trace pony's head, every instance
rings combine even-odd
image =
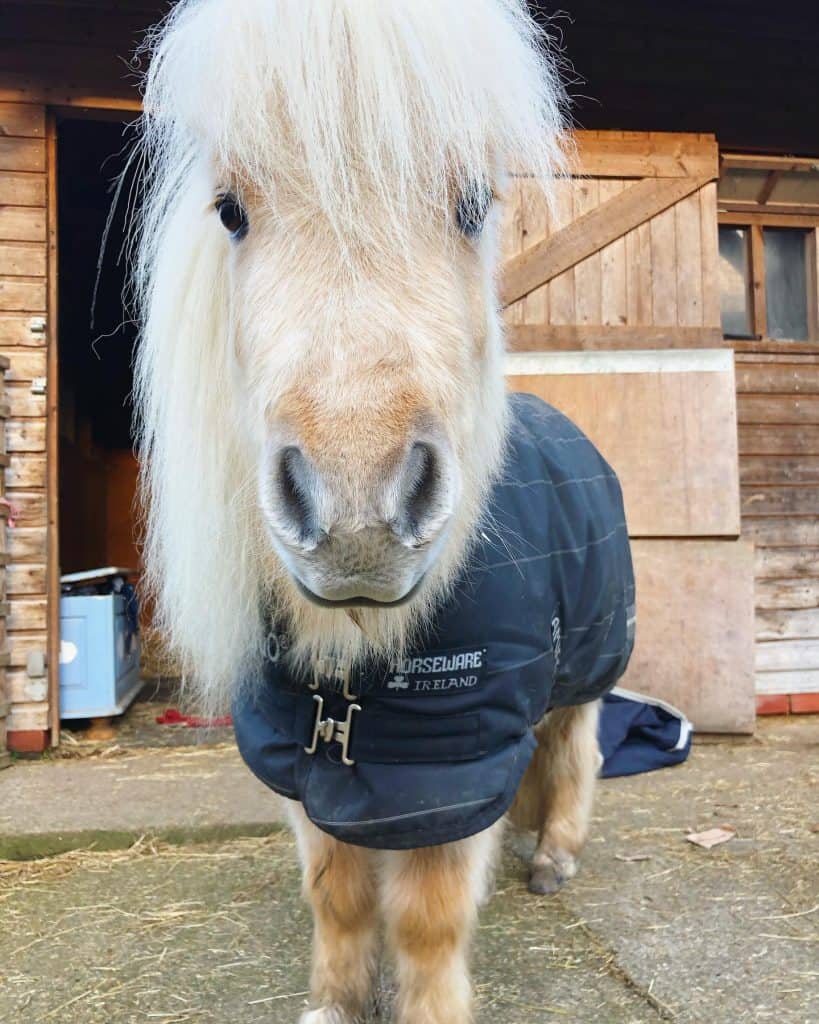
[[[251,668],[271,617],[284,620],[303,655],[329,649],[350,654],[399,646],[445,591],[463,557],[503,451],[505,417],[502,336],[495,289],[496,222],[510,162],[546,179],[560,156],[560,89],[551,63],[521,0],[182,0],[153,37],[143,122],[147,181],[137,277],[145,327],[136,376],[148,511],[147,569],[157,591],[161,626],[210,693]]]

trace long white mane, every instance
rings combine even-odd
[[[546,182],[561,162],[562,95],[555,64],[521,0],[181,0],[150,38],[151,62],[146,81],[142,137],[146,182],[134,281],[144,323],[135,381],[147,511],[146,576],[156,598],[156,623],[213,708],[239,676],[253,673],[268,628],[262,608],[275,598],[277,566],[272,563],[256,504],[253,464],[242,428],[242,399],[230,344],[232,314],[226,271],[228,243],[212,212],[214,185],[254,191],[274,211],[287,190],[308,193],[341,242],[375,246],[408,238],[422,217],[450,216],[454,196],[499,180],[505,166],[523,167]]]

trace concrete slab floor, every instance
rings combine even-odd
[[[755,740],[697,745],[688,764],[677,769],[602,783],[580,875],[557,897],[534,898],[525,891],[525,867],[512,851],[522,842],[510,836],[494,899],[482,914],[474,953],[480,1024],[532,1024],[559,1020],[629,1024],[663,1020],[702,1024],[813,1024],[819,1013],[819,718],[764,724]],[[38,861],[0,864],[0,1020],[128,1024],[145,1021],[250,1024],[295,1022],[303,1005],[309,964],[309,914],[301,901],[293,841],[286,832],[259,838],[200,845],[141,847],[105,853],[77,852]],[[733,825],[738,838],[707,852],[684,841],[686,831],[719,825]]]

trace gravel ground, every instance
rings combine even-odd
[[[814,1024],[819,1012],[819,718],[766,723],[755,740],[698,745],[686,766],[656,774],[602,782],[581,874],[557,897],[534,898],[525,891],[525,867],[517,855],[526,838],[510,836],[495,896],[482,915],[474,953],[480,1024],[535,1024],[558,1021],[632,1024],[665,1020],[689,1024]],[[175,846],[145,840],[128,850],[74,852],[35,861],[0,862],[0,1021],[106,1024],[206,1022],[240,1024],[296,1022],[303,1006],[309,962],[309,913],[301,902],[295,850],[287,832],[262,837]],[[737,838],[708,851],[684,841],[686,833],[716,825],[731,825]]]

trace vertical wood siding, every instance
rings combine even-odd
[[[48,376],[45,326],[47,311],[47,237],[46,122],[44,105],[2,102],[0,106],[0,353],[9,359],[6,393],[11,416],[6,423],[6,445],[9,456],[5,472],[6,495],[14,510],[14,525],[3,525],[10,559],[6,583],[8,607],[6,698],[9,702],[8,730],[45,730],[49,725],[46,681],[28,679],[25,662],[30,651],[46,651],[47,638],[46,595],[46,398],[32,393],[33,380]]]

